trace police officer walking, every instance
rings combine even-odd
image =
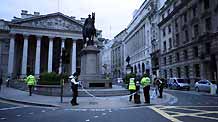
[[[141,84],[143,88],[144,95],[145,101],[145,103],[149,103],[150,105],[150,92],[149,94],[150,88],[150,82],[151,82],[149,77],[147,77],[149,76],[145,74],[141,80]]]
[[[130,78],[128,89],[129,89],[130,93],[129,101],[133,100],[132,99],[133,92],[134,94],[136,91],[136,85],[134,80],[136,79],[134,78]]]
[[[25,80],[28,86],[29,90],[29,96],[32,96],[32,90],[36,83],[36,80],[34,76],[33,75],[29,75],[26,79],[27,80]]]
[[[79,86],[78,78],[79,74],[76,72],[68,78],[70,78],[71,86],[71,88],[73,92],[73,97],[71,101],[71,104],[72,106],[79,105],[77,102],[78,92],[78,84]]]

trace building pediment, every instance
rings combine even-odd
[[[63,13],[53,13],[55,14],[42,15],[34,17],[27,18],[23,19],[15,20],[17,21],[12,21],[12,23],[17,25],[30,27],[41,28],[51,29],[60,30],[77,31],[82,31],[82,23],[78,22],[78,20],[75,20],[75,19],[62,14]]]

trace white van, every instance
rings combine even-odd
[[[190,84],[189,84],[187,79],[179,78],[170,78],[168,82],[168,87],[171,89],[183,89],[190,90]]]

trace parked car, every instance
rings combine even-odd
[[[198,92],[202,91],[206,92],[210,92],[211,86],[212,85],[214,84],[210,81],[208,80],[201,80],[195,83],[195,90]]]
[[[173,89],[183,89],[190,90],[190,84],[189,84],[187,79],[179,78],[170,78],[168,82],[168,88]]]
[[[123,83],[123,78],[117,78],[117,83]]]

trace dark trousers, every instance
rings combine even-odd
[[[149,94],[150,89],[150,85],[146,86],[143,88],[143,89],[145,101],[146,103],[150,103],[150,92]]]
[[[129,102],[130,100],[131,102],[132,98],[133,95],[132,94],[136,91],[134,90],[130,90]]]
[[[32,96],[32,91],[33,85],[28,85],[29,89],[29,96]]]
[[[159,86],[158,90],[159,88],[159,92],[160,96],[158,97],[162,98],[163,88],[163,86]]]
[[[73,97],[71,101],[71,104],[77,104],[78,90],[78,86],[73,86],[71,87],[73,92]]]

